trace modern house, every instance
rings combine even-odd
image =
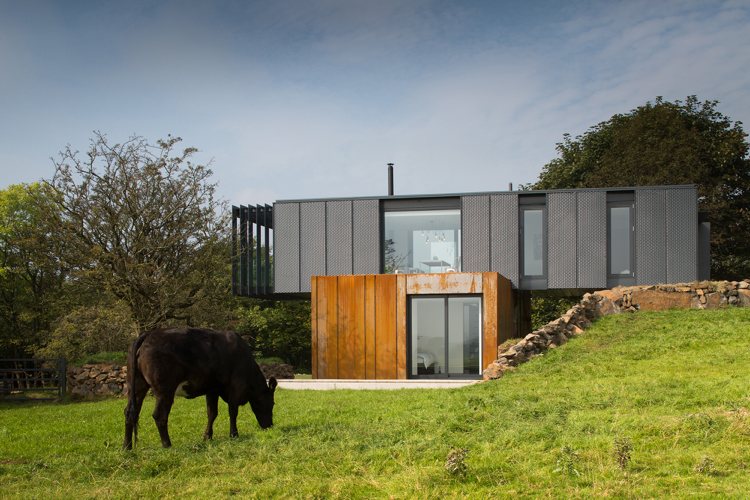
[[[314,378],[378,379],[480,377],[483,369],[496,358],[498,345],[505,339],[528,333],[529,297],[532,290],[579,292],[621,285],[684,282],[709,278],[708,246],[710,227],[699,214],[697,188],[692,185],[676,186],[540,191],[523,191],[297,200],[281,200],[270,205],[233,207],[233,290],[236,295],[275,298],[310,298],[312,308],[312,362]]]

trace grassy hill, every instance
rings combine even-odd
[[[750,309],[728,309],[713,311],[678,311],[616,315],[601,320],[582,336],[520,367],[500,380],[456,390],[362,391],[278,391],[274,429],[262,433],[247,406],[240,411],[240,439],[229,440],[226,406],[221,403],[213,443],[200,440],[206,417],[203,400],[177,400],[169,424],[174,448],[162,451],[152,419],[153,400],[147,400],[142,415],[139,447],[134,453],[121,452],[124,400],[56,405],[0,405],[0,488],[3,497],[203,496],[284,497],[425,497],[552,496],[556,497],[623,496],[627,497],[682,496],[745,496],[750,489]],[[452,465],[457,474],[446,471],[446,458],[452,450],[466,450],[465,456],[455,455]]]

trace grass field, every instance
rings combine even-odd
[[[699,496],[745,497],[750,490],[750,309],[627,314],[608,317],[571,342],[528,363],[497,381],[455,390],[353,391],[278,391],[274,429],[260,431],[248,407],[241,409],[238,440],[229,440],[226,406],[221,403],[213,443],[200,440],[205,422],[204,400],[177,400],[170,418],[173,449],[162,450],[151,416],[154,400],[147,399],[142,415],[139,447],[133,452],[121,452],[124,400],[63,404],[0,404],[0,496],[52,498],[123,497],[358,497],[573,497],[606,496],[625,497]],[[452,450],[468,450],[452,460],[454,474],[446,470],[446,458]]]

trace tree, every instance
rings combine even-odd
[[[195,148],[176,149],[182,139],[169,136],[153,145],[136,135],[123,143],[111,144],[106,135],[96,132],[84,157],[69,146],[54,160],[56,172],[49,184],[58,194],[55,198],[62,216],[58,237],[65,242],[64,260],[70,266],[74,279],[85,283],[89,289],[98,289],[126,304],[140,330],[177,322],[191,324],[194,312],[204,303],[213,301],[217,293],[229,293],[229,274],[225,276],[225,291],[215,286],[217,274],[226,273],[227,256],[222,240],[226,212],[222,203],[215,199],[215,184],[210,182],[211,169],[191,161]]]
[[[59,223],[59,213],[54,202],[55,193],[46,186],[37,183],[13,185],[0,191],[0,355],[17,357],[29,355],[42,343],[56,312],[56,306],[66,274],[58,258],[60,247],[52,232]]]
[[[700,101],[693,95],[684,100],[666,101],[659,97],[625,114],[617,114],[573,139],[566,133],[557,145],[559,156],[545,165],[537,182],[530,187],[537,189],[545,189],[683,184],[697,184],[700,209],[707,212],[711,224],[712,274],[715,278],[737,279],[750,276],[750,242],[746,235],[750,233],[750,169],[749,148],[741,122],[735,122],[715,109],[719,101]]]
[[[277,357],[292,365],[297,369],[305,370],[310,369],[311,357],[311,317],[309,301],[279,301],[251,300],[238,311],[239,321],[238,331],[245,336],[256,353],[263,357]]]

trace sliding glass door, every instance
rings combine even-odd
[[[480,360],[481,346],[481,296],[414,296],[410,297],[410,322],[409,326],[410,350],[410,364],[409,373],[411,377],[434,377],[438,378],[457,377],[475,377],[481,374]]]

